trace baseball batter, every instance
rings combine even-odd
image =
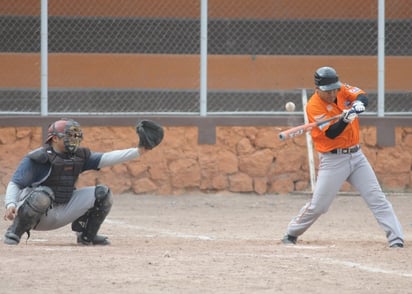
[[[319,156],[319,165],[317,181],[311,201],[302,207],[297,216],[292,219],[288,226],[286,234],[281,241],[286,244],[296,244],[298,237],[302,235],[322,214],[327,212],[331,204],[343,183],[347,181],[358,190],[386,235],[390,248],[402,248],[404,244],[402,229],[401,225],[390,203],[385,196],[370,164],[363,153],[359,144],[360,140],[359,136],[360,132],[358,114],[363,112],[368,103],[367,95],[363,90],[340,82],[336,70],[328,66],[317,69],[314,76],[315,84],[315,92],[307,104],[306,111],[310,122],[319,121],[342,113],[340,119],[323,124],[311,131],[314,146]]]
[[[106,185],[100,185],[76,189],[75,185],[80,173],[89,170],[98,170],[103,167],[115,165],[138,157],[159,143],[163,136],[163,132],[158,138],[151,136],[158,141],[149,146],[141,146],[142,139],[139,143],[139,148],[133,148],[102,153],[94,152],[87,148],[80,147],[83,135],[80,125],[76,121],[69,119],[63,119],[52,123],[48,129],[48,134],[45,146],[32,151],[22,159],[6,189],[5,202],[6,209],[3,219],[13,221],[4,236],[4,243],[10,245],[18,245],[24,232],[30,236],[30,230],[53,230],[71,224],[72,230],[77,234],[77,243],[87,245],[110,245],[108,237],[96,234],[112,207],[112,193]],[[141,128],[138,132],[140,138],[140,133],[145,131]]]

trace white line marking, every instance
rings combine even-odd
[[[164,230],[159,230],[157,229],[144,227],[128,224],[122,221],[112,220],[106,220],[106,222],[111,224],[118,225],[129,228],[136,229],[148,232],[153,232],[157,234],[169,236],[172,236],[180,238],[189,239],[210,240],[214,240],[215,238],[209,236],[203,235],[197,235],[182,233],[172,231]],[[146,237],[153,237],[154,235],[152,234],[150,235],[146,235]]]
[[[354,262],[335,259],[329,258],[317,258],[312,256],[308,256],[306,255],[303,257],[310,258],[316,260],[318,260],[323,263],[330,264],[342,265],[343,266],[353,268],[357,268],[364,271],[376,273],[380,273],[397,275],[405,277],[412,277],[412,273],[407,272],[403,272],[391,270],[387,270],[376,267],[369,266]],[[312,246],[306,246],[294,245],[292,246],[286,246],[287,248],[306,249],[321,249],[326,248],[328,247]],[[331,247],[335,247],[333,244]]]
[[[334,248],[335,246],[336,245],[325,246],[321,246],[305,245],[292,245],[290,246],[286,246],[284,247],[290,248],[303,249],[314,250],[323,249]]]
[[[30,241],[35,242],[48,242],[48,239],[33,238],[30,238]]]
[[[49,248],[43,248],[43,250],[48,251],[72,251],[75,250],[71,247],[57,247],[53,248],[47,247]]]
[[[320,261],[325,263],[328,264],[332,264],[341,265],[352,268],[357,268],[368,272],[377,273],[381,273],[388,274],[397,275],[405,277],[412,277],[412,273],[396,271],[392,270],[387,270],[375,267],[368,266],[366,265],[361,265],[363,264],[347,261],[343,261],[335,259],[327,258],[320,258]]]

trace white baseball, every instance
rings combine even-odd
[[[285,106],[286,111],[291,112],[295,110],[295,104],[292,102],[287,102]]]

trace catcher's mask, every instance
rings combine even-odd
[[[64,143],[65,151],[69,153],[74,153],[79,146],[83,138],[83,134],[79,123],[71,119],[62,119],[57,121],[56,121],[49,126],[47,135],[46,144],[50,144],[51,139],[55,136],[62,139],[63,137]]]
[[[325,66],[318,69],[316,71],[314,75],[315,86],[321,90],[322,91],[328,91],[333,90],[340,89],[341,85],[341,83],[335,70],[331,67],[329,67]]]

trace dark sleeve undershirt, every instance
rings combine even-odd
[[[357,97],[357,100],[361,101],[364,105],[365,107],[368,106],[368,98],[367,96],[363,94],[359,94]]]
[[[339,121],[331,125],[325,133],[325,134],[328,138],[333,139],[335,138],[343,132],[348,123],[345,123],[342,118]],[[359,96],[358,94],[357,100],[359,100],[363,102],[366,107],[368,104],[368,98],[366,95],[362,94],[360,94]]]
[[[326,130],[325,134],[328,138],[333,139],[335,138],[343,132],[348,123],[344,122],[342,118],[337,121],[337,122],[333,124]]]

